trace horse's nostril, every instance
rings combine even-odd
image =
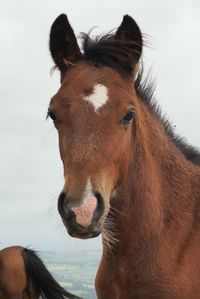
[[[67,195],[63,192],[62,191],[60,195],[59,195],[57,207],[60,214],[62,216],[64,212],[64,203],[66,196]]]
[[[93,220],[94,218],[97,222],[99,220],[103,213],[104,209],[104,203],[103,198],[99,192],[96,192],[94,193],[96,198],[97,198],[97,205],[96,209],[94,213]]]
[[[60,193],[58,200],[58,210],[61,217],[66,228],[67,228],[68,232],[71,236],[74,236],[82,238],[89,238],[98,236],[100,233],[100,228],[98,222],[102,215],[104,210],[104,202],[102,197],[100,193],[94,192],[92,196],[86,197],[84,202],[80,202],[80,205],[78,206],[73,199],[63,192]]]

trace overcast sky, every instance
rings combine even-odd
[[[196,146],[200,148],[200,74],[200,0],[187,0],[167,1],[157,0],[152,1],[136,0],[124,1],[104,0],[69,0],[46,1],[8,0],[0,2],[0,10],[0,147],[0,247],[17,244],[29,245],[39,250],[76,250],[97,249],[101,247],[101,239],[83,240],[74,239],[68,236],[57,212],[57,198],[63,185],[62,167],[59,156],[57,141],[57,134],[50,121],[44,121],[50,97],[57,91],[59,84],[59,73],[50,76],[50,70],[53,65],[48,50],[48,37],[51,24],[60,13],[67,13],[70,21],[76,33],[83,31],[87,32],[92,26],[99,26],[94,32],[103,32],[118,27],[124,14],[129,14],[136,20],[143,32],[149,35],[152,47],[145,50],[144,56],[147,68],[152,65],[154,76],[157,82],[156,95],[163,109],[176,126],[178,131]]]

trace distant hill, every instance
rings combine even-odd
[[[96,299],[95,291],[94,286],[94,282],[101,256],[101,252],[99,251],[68,252],[62,252],[44,251],[39,254],[52,274],[59,283],[69,291],[86,299]]]

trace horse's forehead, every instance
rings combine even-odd
[[[119,98],[119,92],[123,94],[127,89],[126,83],[118,73],[110,68],[104,67],[98,68],[91,66],[87,66],[83,67],[81,66],[77,66],[72,69],[66,76],[62,85],[61,90],[63,95],[66,95],[73,100],[83,100],[94,107],[95,112],[108,103],[111,99],[115,99]]]

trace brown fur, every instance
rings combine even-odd
[[[59,211],[67,228],[66,203],[79,204],[89,176],[93,187],[93,191],[101,194],[104,202],[104,212],[93,228],[100,228],[102,232],[103,244],[103,254],[96,279],[96,291],[99,299],[144,299],[148,298],[161,299],[199,299],[200,290],[200,166],[189,158],[168,133],[164,124],[157,116],[154,110],[140,97],[132,81],[135,77],[134,66],[130,77],[130,66],[127,70],[127,76],[123,76],[126,68],[123,55],[123,72],[111,65],[114,60],[110,59],[108,64],[104,56],[103,64],[98,63],[101,59],[89,58],[83,54],[82,58],[64,72],[61,71],[61,86],[57,94],[51,99],[49,110],[56,118],[54,122],[59,134],[59,142],[61,157],[64,165],[65,183],[63,190],[64,199]],[[107,87],[109,95],[109,101],[96,113],[91,105],[83,99],[86,91],[90,91],[97,84],[102,84]],[[136,109],[136,116],[130,124],[124,126],[121,121],[132,106]],[[64,20],[63,14],[53,25],[52,29]],[[120,34],[120,28],[123,27],[123,36],[127,36],[124,27],[121,25],[116,33]],[[85,237],[79,234],[74,226],[74,236]],[[57,54],[52,50],[52,55],[55,62]],[[117,60],[120,65],[119,50],[117,52]],[[98,52],[92,47],[93,55]],[[89,236],[85,229],[85,236]],[[88,233],[92,231],[89,227]],[[66,107],[67,102],[71,103]],[[132,21],[131,26],[135,26]]]
[[[25,297],[23,296],[27,296],[34,299],[38,298],[38,296],[35,296],[32,292],[32,296],[28,296],[28,290],[31,286],[27,287],[28,283],[25,268],[24,261],[22,255],[23,247],[17,246],[14,247],[6,248],[0,251],[0,282],[1,292],[2,298],[11,299],[20,299]]]

